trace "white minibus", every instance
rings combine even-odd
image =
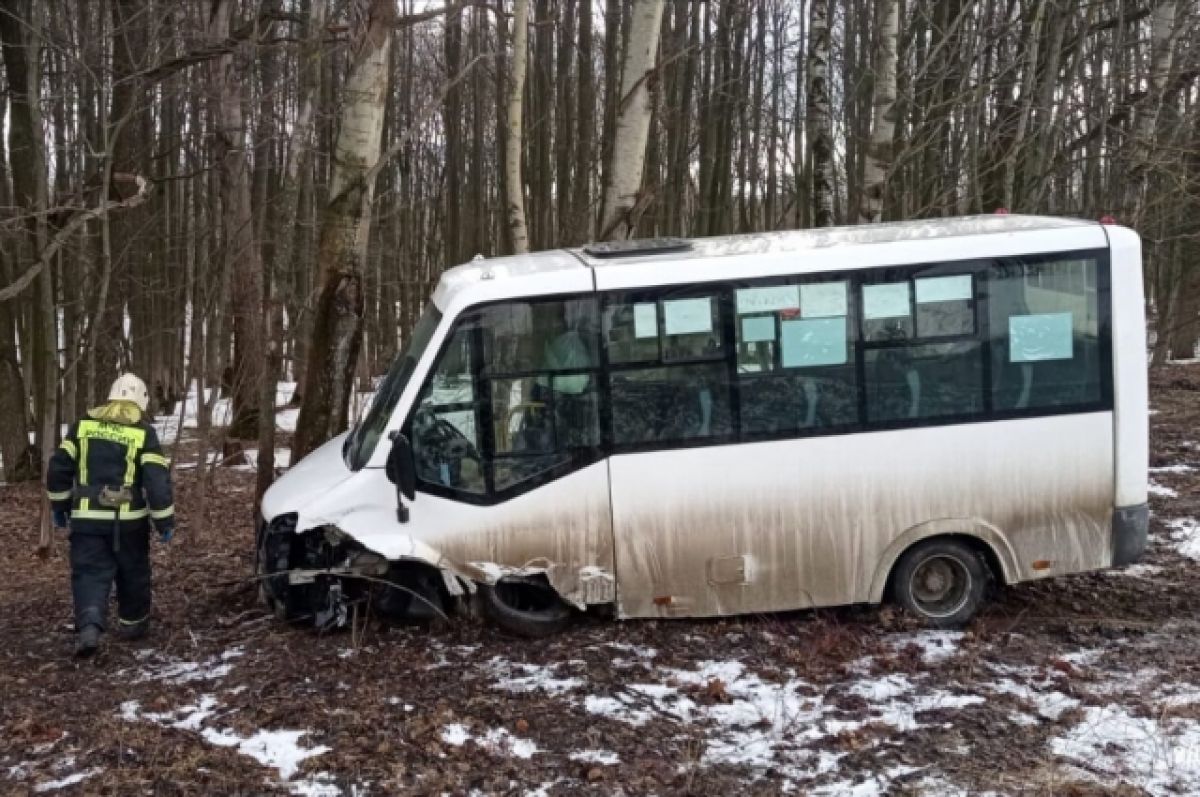
[[[720,616],[891,600],[935,627],[961,626],[982,606],[991,586],[1122,565],[1138,559],[1147,540],[1148,411],[1144,303],[1139,237],[1121,226],[1058,218],[994,215],[697,239],[627,241],[472,262],[446,272],[360,423],[297,463],[264,497],[256,551],[262,594],[280,615],[338,626],[356,602],[416,620],[476,608],[510,631],[534,636],[560,630],[577,610],[607,612],[619,619]]]

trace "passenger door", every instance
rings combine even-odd
[[[714,287],[614,295],[603,306],[604,331],[609,361],[613,455],[610,460],[620,615],[625,616],[705,616],[796,608],[812,604],[808,581],[815,543],[802,532],[807,510],[802,485],[815,483],[823,462],[805,460],[792,437],[852,427],[859,417],[848,281],[824,279],[736,288]]]
[[[437,551],[455,562],[487,569],[545,571],[552,584],[577,605],[612,601],[614,585],[607,470],[602,455],[599,391],[598,323],[595,297],[505,301],[464,313],[455,325],[405,427],[415,453],[418,495],[411,508],[410,529]]]

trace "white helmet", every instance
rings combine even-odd
[[[131,373],[126,373],[118,377],[113,383],[110,389],[108,400],[123,400],[132,402],[143,412],[147,411],[149,400],[148,390],[143,380]]]

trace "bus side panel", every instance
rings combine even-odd
[[[1147,474],[1149,451],[1146,331],[1140,238],[1129,229],[1118,227],[1106,227],[1111,240],[1111,277],[1113,304],[1112,322],[1116,452],[1116,474],[1115,506],[1132,507],[1147,502]]]
[[[937,528],[941,533],[988,534],[1004,542],[1005,569],[1015,581],[1103,567],[1109,565],[1113,486],[1112,413],[1094,413],[620,455],[611,459],[619,612],[624,617],[727,615],[871,601],[879,569],[889,567],[900,552],[894,542],[916,527]]]

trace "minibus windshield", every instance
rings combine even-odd
[[[362,469],[370,458],[380,437],[385,429],[398,401],[440,322],[443,315],[431,301],[426,307],[399,355],[395,359],[384,378],[366,415],[347,439],[345,458],[348,466],[353,470]]]

